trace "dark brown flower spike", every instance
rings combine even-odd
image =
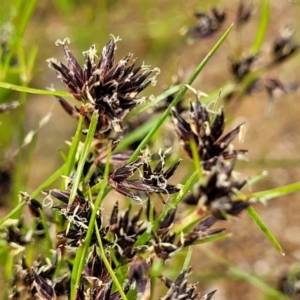
[[[191,230],[185,234],[182,232],[174,232],[173,227],[173,222],[175,215],[175,210],[169,210],[165,218],[160,223],[157,232],[152,234],[151,242],[156,256],[162,259],[166,260],[171,258],[175,253],[179,251],[184,247],[192,245],[197,244],[197,242],[209,237],[220,233],[225,230],[222,228],[211,229],[209,228],[215,224],[217,220],[214,216],[210,216],[202,220]],[[176,220],[180,223],[184,222],[181,220]],[[177,222],[175,222],[176,227]]]
[[[215,33],[220,27],[223,22],[225,21],[226,15],[224,12],[220,12],[215,8],[213,8],[210,13],[203,13],[201,12],[195,13],[195,16],[198,20],[197,24],[188,31],[188,35],[192,38],[198,40],[200,40],[209,37]]]
[[[130,198],[136,202],[137,203],[142,203],[142,199],[136,194],[131,191],[130,189],[145,191],[150,191],[148,186],[141,183],[136,180],[131,180],[129,179],[135,172],[137,170],[143,165],[143,162],[141,158],[139,158],[133,162],[124,165],[116,170],[110,175],[108,183],[112,187],[117,191],[125,196]]]
[[[240,189],[246,184],[247,180],[233,180],[231,177],[235,161],[234,161],[228,166],[221,162],[218,162],[214,168],[211,171],[208,178],[206,183],[199,186],[197,191],[194,195],[194,197],[189,197],[184,200],[188,204],[198,204],[203,205],[210,211],[213,216],[217,219],[225,220],[229,214],[234,216],[239,214],[245,209],[249,206],[249,202],[245,201],[238,200],[237,195]]]
[[[253,63],[258,57],[258,55],[251,55],[238,61],[231,58],[230,59],[229,58],[230,62],[231,71],[234,76],[239,83],[250,71]]]
[[[113,127],[116,131],[120,131],[122,127],[122,122],[128,113],[134,108],[145,101],[147,97],[138,97],[139,93],[143,91],[147,86],[156,84],[156,75],[149,77],[154,73],[159,74],[159,69],[151,69],[145,65],[138,67],[135,66],[136,59],[132,59],[133,54],[129,53],[116,64],[115,59],[116,43],[121,39],[112,37],[102,51],[103,52],[98,60],[97,51],[94,44],[88,51],[84,53],[85,61],[83,68],[79,64],[67,46],[70,40],[58,41],[57,44],[62,44],[67,62],[67,66],[53,58],[48,60],[49,66],[57,72],[58,76],[71,94],[78,100],[83,103],[83,107],[79,110],[81,114],[88,116],[95,110],[99,113],[99,119],[97,131],[101,133],[106,131]],[[65,110],[72,115],[76,114],[71,108],[60,100]]]
[[[106,268],[101,256],[102,255],[98,255],[97,251],[97,247],[94,245],[91,250],[85,266],[83,275],[85,280],[87,280],[93,287],[99,286],[104,283],[108,283],[111,279],[109,273]],[[107,257],[108,261],[111,261],[110,257]]]
[[[60,296],[69,294],[70,276],[68,272],[60,277],[54,278],[58,264],[61,259],[60,250],[57,250],[51,261],[48,259],[44,261],[40,259],[32,263],[33,267],[30,268],[27,263],[25,256],[15,265],[15,272],[12,284],[12,292],[9,298],[12,299],[31,299],[54,300]]]
[[[129,270],[128,272],[128,276],[124,284],[124,290],[128,290],[130,285],[134,284],[135,282],[135,288],[137,292],[137,299],[143,300],[147,300],[150,299],[150,292],[151,294],[150,285],[150,278],[149,274],[150,270],[149,265],[146,261],[139,257],[136,257],[130,264]]]
[[[5,205],[8,201],[10,197],[10,193],[12,188],[13,182],[14,163],[10,158],[3,163],[0,163],[0,206]]]
[[[172,233],[168,230],[158,235],[153,234],[151,242],[152,242],[153,248],[156,255],[158,257],[164,260],[166,260],[173,256],[180,248],[181,247],[178,247],[175,241],[176,235],[175,233]]]
[[[34,269],[32,269],[33,279],[32,287],[35,289],[39,300],[53,300],[57,299],[55,292],[51,285],[51,281],[50,280],[48,281],[42,277],[38,274],[36,272]]]
[[[178,167],[181,161],[181,158],[165,171],[164,170],[166,153],[172,149],[169,149],[163,153],[160,149],[159,154],[160,159],[156,166],[152,169],[148,160],[144,161],[143,167],[143,171],[142,182],[147,185],[151,186],[156,193],[171,194],[176,193],[180,191],[183,186],[179,184],[173,185],[167,183],[168,179],[172,176]]]
[[[247,153],[247,150],[238,150],[228,149],[233,139],[240,133],[243,123],[234,128],[232,131],[223,136],[222,135],[225,125],[225,118],[222,110],[219,110],[213,120],[208,111],[206,107],[201,104],[197,97],[197,100],[191,104],[190,113],[190,119],[188,123],[173,107],[172,112],[172,117],[175,129],[180,139],[181,144],[189,157],[193,159],[190,141],[194,140],[196,144],[199,156],[201,159],[204,169],[211,169],[215,163],[217,158],[220,157],[224,159],[230,159],[235,157],[239,154]]]
[[[285,93],[286,93],[286,89],[283,83],[277,78],[266,78],[264,81],[264,85],[267,92],[268,96],[271,101],[274,100],[274,96],[275,90],[279,90]]]
[[[4,226],[0,229],[0,238],[6,241],[10,244],[12,243],[18,245],[23,246],[31,242],[32,235],[28,234],[26,234],[25,229],[24,223],[23,219],[19,219],[17,222],[13,222]]]
[[[296,44],[293,40],[293,33],[291,29],[287,26],[280,32],[280,34],[275,40],[273,43],[272,47],[273,61],[275,63],[279,63],[284,61],[300,49],[300,44]]]
[[[282,94],[282,93],[295,92],[297,89],[299,85],[299,83],[284,83],[279,79],[275,77],[268,77],[263,80],[263,82],[264,86],[270,101],[273,101],[275,96],[277,93],[278,92]]]
[[[41,218],[40,217],[42,209],[42,205],[36,200],[34,199],[30,199],[27,203],[31,214],[35,217],[37,218]]]
[[[240,0],[236,15],[237,25],[240,26],[248,22],[251,17],[253,12],[254,6],[253,2],[251,0],[250,4],[246,5],[244,0]]]
[[[176,211],[178,210],[174,209],[169,209],[168,211],[159,223],[157,233],[159,235],[161,235],[168,231],[173,224],[173,223],[175,219]]]
[[[171,194],[179,192],[181,189],[181,185],[172,185],[167,183],[168,179],[172,176],[179,165],[181,160],[179,160],[168,169],[164,172],[165,158],[165,154],[159,153],[160,157],[160,160],[154,169],[152,170],[149,164],[150,159],[150,155],[146,152],[138,158],[138,159],[119,168],[113,172],[109,179],[109,183],[115,190],[138,203],[143,203],[142,199],[135,193],[130,190],[143,191],[147,193],[154,193]],[[141,182],[137,179],[128,179],[143,165],[143,172],[141,176]]]
[[[183,244],[181,240],[180,240],[178,244],[179,247],[186,247],[194,244],[195,242],[203,239],[220,233],[224,231],[225,230],[224,228],[210,229],[210,227],[214,225],[216,223],[217,219],[213,216],[209,216],[209,217],[201,221],[194,227],[192,231],[185,235],[183,239]]]
[[[118,201],[114,206],[110,219],[110,232],[113,234],[115,242],[114,245],[115,253],[117,258],[121,258],[132,259],[135,254],[136,254],[137,250],[134,245],[138,238],[146,231],[148,227],[148,223],[142,220],[141,221],[142,208],[130,217],[131,206],[124,211],[119,212],[119,206]]]
[[[21,192],[20,194],[22,198],[26,203],[28,206],[30,212],[32,216],[34,216],[36,218],[40,218],[41,214],[41,213],[43,210],[42,205],[37,200],[30,198],[30,197],[27,193]]]
[[[299,299],[300,291],[300,269],[299,264],[294,264],[287,270],[282,273],[278,279],[277,288],[280,292],[292,299],[296,299],[295,300]]]
[[[214,290],[214,291],[208,293],[203,296],[200,300],[208,300],[212,299],[212,298],[216,292],[218,290]]]
[[[59,103],[62,107],[69,115],[78,120],[80,116],[80,112],[78,108],[76,106],[74,107],[69,104],[65,99],[59,96],[56,96],[57,99]]]
[[[66,230],[64,230],[58,233],[58,237],[67,240],[63,245],[68,248],[75,249],[83,244],[86,237],[87,232],[89,223],[92,213],[93,206],[84,196],[79,189],[72,204],[68,203],[70,195],[70,190],[63,191],[59,190],[52,190],[44,193],[53,196],[63,202],[63,204],[53,206],[54,209],[58,209],[61,215],[69,222]],[[99,230],[99,234],[102,239],[104,246],[111,244],[105,237],[108,231],[108,226],[102,227],[102,222],[100,208],[96,215],[96,220]],[[91,240],[91,245],[95,244],[97,240],[96,234],[94,231]]]
[[[175,299],[192,300],[197,299],[199,295],[200,294],[196,293],[197,284],[189,284],[186,279],[189,274],[190,274],[191,270],[191,267],[187,270],[182,272],[174,282],[166,277],[164,276],[159,277],[169,290],[168,290],[167,294],[163,297],[159,299],[163,300],[171,300]],[[215,294],[216,290],[204,295],[201,299],[202,300],[208,300],[212,299],[213,295]]]
[[[176,299],[189,300],[193,300],[197,298],[199,294],[196,292],[197,284],[189,284],[187,280],[187,278],[191,271],[190,267],[189,270],[184,271],[173,281],[164,276],[160,277],[161,281],[165,284],[168,289],[168,290],[167,294],[163,297],[159,299],[164,300],[171,300]]]
[[[250,84],[248,84],[247,88],[244,92],[251,95],[256,92],[261,91],[266,91],[268,97],[271,103],[275,99],[273,98],[279,97],[283,94],[288,93],[292,93],[298,90],[299,84],[298,82],[288,82],[286,83],[281,81],[279,78],[275,77],[263,76],[265,77],[258,78],[254,78]]]
[[[111,293],[112,289],[112,279],[108,282],[101,282],[100,280],[94,285],[86,285],[85,282],[85,278],[86,277],[82,276],[80,282],[80,283],[76,291],[75,300],[120,300],[122,299],[118,291]]]

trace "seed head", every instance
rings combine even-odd
[[[226,220],[227,215],[236,215],[240,214],[242,210],[246,209],[249,205],[249,202],[240,200],[238,200],[236,196],[241,188],[246,184],[247,180],[235,180],[231,178],[231,173],[232,173],[235,161],[234,161],[228,166],[223,163],[218,162],[216,166],[212,169],[208,176],[207,183],[199,185],[197,192],[193,195],[186,198],[185,202],[189,204],[197,204],[198,202],[206,207],[216,219]]]
[[[197,24],[188,31],[188,35],[193,39],[200,40],[211,36],[219,29],[221,25],[225,20],[226,16],[225,12],[220,12],[215,8],[214,8],[208,13],[199,12],[195,13],[195,16],[198,20]]]
[[[181,189],[181,185],[172,185],[168,183],[168,179],[172,176],[178,167],[181,160],[179,160],[171,166],[171,167],[164,171],[165,161],[165,155],[168,150],[163,154],[159,152],[160,159],[156,166],[152,169],[149,163],[151,155],[147,153],[142,155],[138,159],[119,168],[115,170],[109,179],[109,183],[115,190],[138,203],[142,203],[142,199],[135,193],[130,190],[143,191],[147,193],[170,194],[178,193]],[[129,179],[135,172],[141,168],[143,166],[143,172],[141,172],[141,180]]]
[[[193,158],[190,143],[193,139],[196,144],[199,156],[202,162],[203,168],[207,170],[211,169],[215,164],[218,157],[225,159],[230,159],[236,157],[238,154],[247,152],[247,150],[236,150],[228,149],[231,142],[239,133],[243,123],[238,126],[228,133],[222,136],[225,125],[225,118],[222,110],[219,111],[212,121],[212,119],[207,110],[200,102],[197,97],[197,100],[191,104],[189,116],[190,121],[186,121],[173,107],[172,113],[172,117],[176,132],[178,135],[182,146],[190,158]]]
[[[120,39],[112,37],[102,51],[99,59],[95,45],[92,45],[88,51],[84,52],[85,62],[82,68],[71,52],[67,44],[70,40],[59,41],[58,44],[62,44],[67,62],[67,66],[53,58],[48,60],[50,67],[55,70],[61,80],[71,94],[83,104],[78,113],[84,114],[88,120],[92,112],[96,110],[99,114],[99,118],[97,131],[102,132],[109,130],[113,127],[117,131],[121,131],[122,127],[121,123],[130,111],[146,100],[146,97],[140,97],[139,93],[143,91],[147,86],[156,84],[156,76],[160,71],[157,69],[150,69],[149,66],[143,65],[139,67],[135,66],[136,60],[131,52],[117,63],[115,63],[116,42]],[[71,114],[77,114],[70,107],[61,101],[66,111]],[[150,77],[152,73],[156,74]]]

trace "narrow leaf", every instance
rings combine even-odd
[[[248,199],[258,199],[258,201],[265,202],[278,197],[284,196],[286,195],[294,192],[300,190],[300,182],[297,182],[292,184],[277,188],[275,188],[270,190],[253,193],[247,196]]]
[[[58,91],[43,90],[39,89],[30,88],[23,86],[15,85],[10,83],[4,82],[0,82],[0,88],[3,88],[13,90],[20,92],[28,93],[32,94],[43,95],[48,95],[66,97],[71,97],[71,94],[66,92]]]
[[[74,167],[78,146],[79,145],[81,136],[84,118],[83,116],[80,116],[76,131],[71,144],[67,159],[65,173],[64,171],[64,175],[69,176],[70,176],[71,172]]]
[[[246,184],[243,188],[249,187],[260,181],[268,175],[268,172],[267,171],[263,171],[253,176],[248,180]]]
[[[259,51],[264,40],[269,22],[270,9],[270,5],[269,0],[263,0],[261,6],[262,4],[260,20],[256,35],[254,42],[252,46],[252,51],[253,55],[258,54]]]
[[[285,253],[283,249],[277,240],[271,232],[267,227],[260,217],[254,209],[254,208],[250,206],[250,207],[247,208],[247,211],[249,215],[259,227],[274,246],[277,249],[281,255],[285,256]]]
[[[227,267],[230,272],[231,273],[237,277],[240,278],[258,288],[264,292],[269,296],[275,299],[280,300],[285,300],[290,299],[290,298],[284,295],[277,290],[265,283],[262,279],[255,276],[246,272],[243,270],[235,266],[220,256],[211,251],[210,251],[206,249],[205,252],[210,258],[219,263]]]
[[[94,112],[92,116],[90,125],[84,145],[83,151],[79,160],[78,165],[74,179],[72,188],[70,196],[69,203],[70,204],[74,201],[75,197],[76,196],[82,174],[83,169],[89,153],[91,144],[96,130],[98,119],[98,113]]]
[[[193,251],[193,247],[191,246],[189,246],[186,255],[183,265],[182,270],[182,272],[188,270],[192,256]]]

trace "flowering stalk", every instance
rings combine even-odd
[[[168,116],[169,116],[171,109],[171,108],[176,106],[187,91],[188,90],[188,86],[192,84],[204,67],[209,60],[214,54],[229,34],[233,26],[233,23],[225,32],[222,36],[197,67],[187,81],[186,84],[182,85],[178,93],[174,99],[164,112],[160,119],[158,121],[156,125],[149,132],[146,136],[141,142],[130,158],[129,162],[131,162],[137,158],[140,153],[141,150],[144,149],[151,138],[160,127]]]
[[[69,205],[70,203],[71,205],[75,198],[80,181],[82,174],[83,168],[90,150],[90,147],[96,130],[98,119],[98,113],[94,112],[91,119],[91,122],[87,136],[84,146],[83,151],[80,158],[73,184],[70,197],[69,200]]]
[[[64,175],[69,176],[70,176],[76,159],[76,155],[79,143],[80,143],[80,139],[84,122],[84,117],[82,116],[80,116],[76,131],[68,154]]]

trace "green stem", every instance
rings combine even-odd
[[[188,191],[193,181],[197,175],[198,172],[196,170],[189,178],[185,184],[182,190],[178,193],[176,197],[171,200],[164,208],[155,221],[154,225],[158,225],[158,222],[160,222],[170,209],[175,209],[179,203],[183,198]]]
[[[263,232],[270,241],[281,255],[285,256],[285,252],[282,247],[277,240],[270,230],[268,228],[260,217],[254,209],[254,208],[250,206],[247,208],[247,212],[249,215]]]
[[[263,0],[262,3],[261,15],[259,24],[255,38],[254,42],[252,46],[252,52],[254,55],[258,53],[262,44],[264,40],[269,22],[270,9],[270,5],[269,0]]]
[[[97,125],[98,121],[98,113],[94,112],[92,116],[91,121],[82,153],[80,158],[76,172],[76,174],[74,179],[70,197],[69,200],[69,205],[70,203],[71,205],[74,200],[77,193],[77,189],[78,189],[82,174],[83,169],[89,153],[90,151],[90,147],[93,140]]]
[[[84,116],[80,116],[76,131],[70,148],[67,160],[64,175],[69,176],[71,176],[70,175],[75,163],[78,146],[80,142],[80,138],[82,133],[82,129],[84,120]]]
[[[196,171],[197,171],[199,179],[201,179],[203,176],[203,174],[201,166],[201,162],[198,150],[197,149],[196,143],[194,139],[193,138],[190,142],[190,144],[192,152],[193,159]]]
[[[44,212],[40,209],[39,209],[41,220],[45,233],[46,240],[47,246],[47,250],[50,254],[51,253],[52,245],[52,241],[49,230],[49,226],[47,224],[46,218]]]
[[[101,238],[99,233],[99,229],[97,224],[95,221],[95,226],[96,234],[100,250],[102,257],[102,259],[113,281],[123,300],[127,300],[127,298],[120,284],[118,279],[115,274],[115,273],[110,264],[105,254],[105,252]]]
[[[192,259],[193,247],[194,246],[189,246],[187,252],[186,251],[186,255],[182,268],[182,272],[185,271],[187,271],[189,267],[191,259]]]
[[[37,89],[26,87],[9,83],[5,82],[0,82],[0,87],[3,88],[12,90],[20,92],[29,93],[39,95],[47,95],[56,96],[67,97],[71,97],[70,93],[59,91],[54,91]]]

